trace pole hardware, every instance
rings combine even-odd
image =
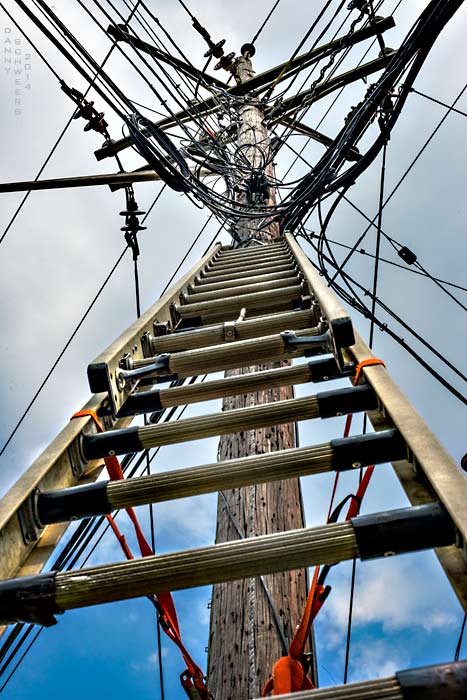
[[[268,89],[272,83],[280,76],[280,80],[284,80],[303,68],[311,65],[329,56],[338,48],[343,50],[365,40],[394,27],[396,22],[392,16],[385,18],[378,18],[374,25],[370,25],[354,32],[352,35],[345,35],[305,53],[262,73],[255,75],[249,80],[226,88],[225,84],[205,74],[205,79],[214,82],[218,82],[225,88],[227,93],[235,96],[239,96]],[[386,65],[387,61],[377,65],[369,64],[332,79],[323,84],[322,90],[317,89],[315,96],[316,100],[342,85],[361,78],[370,72],[371,67],[377,71]],[[126,137],[111,143],[104,143],[102,147],[95,151],[95,158],[99,160],[112,156],[129,147],[132,142],[130,138]],[[159,121],[158,126],[165,129],[171,128],[181,121],[189,121],[194,118],[192,110],[184,109],[176,113],[174,117],[170,116]],[[211,97],[200,102],[197,107],[196,113],[199,118],[203,114],[208,114],[216,108],[216,98]],[[145,41],[137,45],[143,50],[148,50],[144,47]],[[128,41],[127,35],[123,34],[120,39]],[[299,98],[295,97],[290,99],[295,104]],[[131,42],[135,41],[135,37],[130,37]]]
[[[119,212],[120,216],[125,216],[125,225],[120,230],[124,232],[125,240],[128,246],[132,251],[133,257],[133,261],[136,261],[140,253],[137,237],[138,232],[142,230],[146,230],[147,227],[141,225],[138,217],[145,214],[145,212],[139,210],[138,205],[135,199],[133,187],[130,185],[125,188],[126,200],[126,209]]]
[[[88,101],[81,92],[74,88],[69,87],[64,80],[60,80],[61,89],[71,98],[78,108],[72,118],[77,119],[81,118],[85,119],[87,123],[84,128],[85,132],[92,130],[109,137],[107,129],[108,125],[104,118],[104,113],[96,111],[93,101]]]

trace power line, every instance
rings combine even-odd
[[[254,45],[257,40],[267,24],[272,15],[276,9],[280,2],[280,0],[276,0],[276,1],[263,22],[251,41],[251,44]]]
[[[467,398],[440,374],[409,345],[403,338],[399,336],[385,323],[375,317],[374,321],[377,326],[391,337],[400,345],[443,386],[452,394],[467,406]],[[361,290],[365,296],[371,296],[371,292],[367,290],[346,272],[340,274],[351,291],[350,295],[336,283],[332,283],[332,287],[348,304],[363,314],[366,318],[370,318],[370,310],[359,300],[358,296],[352,288],[350,282]],[[467,382],[467,378],[438,351],[421,336],[417,333],[385,304],[378,298],[377,303],[385,312],[389,314],[440,360]],[[321,252],[321,258],[336,268],[338,263]],[[310,260],[325,277],[331,286],[331,280],[325,268],[321,268]],[[298,234],[303,236],[312,246],[316,250],[315,246],[304,234]]]
[[[380,257],[380,262],[383,262],[401,269],[407,272],[432,279],[442,283],[443,284],[451,286],[467,293],[467,288],[452,282],[447,281],[436,277],[432,277],[427,273],[387,259]],[[343,243],[326,237],[328,243],[351,250],[352,246]],[[354,251],[359,254],[374,259],[375,256],[362,248]],[[309,235],[311,232],[305,229]],[[313,231],[311,237],[315,235]]]
[[[458,109],[448,105],[447,103],[443,102],[413,88],[412,87],[410,91],[431,101],[449,110],[465,117],[467,117],[467,113]]]
[[[129,247],[125,247],[110,270],[105,279],[89,304],[77,325],[68,339],[41,383],[13,428],[5,442],[0,450],[0,456],[3,454],[20,427],[57,366],[70,345],[92,309],[122,260]]]
[[[419,268],[416,270],[411,267],[404,266],[397,263],[380,257],[380,262],[384,262],[416,274],[426,277],[432,281],[458,305],[463,309],[467,311],[467,307],[452,294],[442,286],[445,284],[457,288],[463,291],[467,291],[467,289],[457,284],[440,279],[434,276],[417,261],[414,265]],[[370,225],[364,234],[372,227],[377,228],[375,221],[377,216],[372,219],[358,206],[344,194],[342,198],[365,219]],[[326,243],[332,243],[340,246],[352,251],[352,255],[356,252],[370,257],[374,257],[365,250],[356,248],[330,239],[326,236]],[[381,229],[381,235],[388,240],[397,252],[405,246],[399,242]],[[299,158],[305,162],[308,166],[312,167],[310,163],[287,142],[284,144]]]
[[[438,123],[417,153],[396,184],[388,196],[383,204],[383,208],[389,203],[419,159],[426,149],[438,131],[444,123],[452,110],[467,89],[467,82],[459,93],[446,113]],[[371,221],[371,222],[360,236],[350,252],[346,257],[342,264],[338,267],[332,279],[333,281],[346,264],[362,241],[366,234],[374,223],[377,217],[377,213]]]
[[[376,301],[379,267],[382,219],[383,210],[384,192],[386,165],[386,160],[387,144],[385,144],[383,148],[381,171],[378,218],[376,242],[373,285],[371,309],[370,329],[369,340],[369,346],[371,350],[373,346],[374,328],[374,320],[376,308]]]
[[[34,181],[38,180],[45,169],[56,150],[74,118],[75,110],[66,123],[41,167],[35,176]],[[0,238],[0,244],[2,243],[30,195],[32,191],[28,191],[24,196],[14,213]],[[11,16],[7,13],[10,18],[14,22],[16,26],[27,40],[44,60],[41,53]],[[112,45],[101,63],[101,67],[104,67],[111,55],[115,47],[116,41]],[[98,76],[97,71],[84,94],[84,98],[86,98]],[[133,13],[141,0],[137,0],[128,18],[125,23],[129,22]],[[2,3],[0,1],[0,7],[6,11]],[[54,73],[56,77],[60,78]]]

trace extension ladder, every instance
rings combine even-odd
[[[217,245],[87,368],[93,398],[14,485],[0,503],[0,625],[20,621],[51,625],[57,613],[90,605],[357,558],[366,559],[433,548],[463,608],[467,612],[467,570],[465,544],[467,540],[467,479],[410,405],[382,365],[353,330],[351,320],[290,233],[274,244],[234,249]],[[131,507],[276,480],[333,471],[343,471],[391,461],[412,507],[357,517],[345,522],[222,543],[217,545],[79,570],[39,573],[70,521]],[[284,423],[366,411],[376,432],[314,445],[118,481],[95,481],[102,469],[102,459],[184,441]],[[310,698],[459,698],[467,696],[466,662],[401,672],[392,678],[292,694],[295,700]],[[339,377],[347,384],[343,388],[318,392],[313,395],[169,422],[158,422],[165,408],[302,383],[322,383]],[[203,374],[299,357],[310,358],[304,363],[198,383],[182,381]],[[152,414],[147,425],[127,427],[134,415]],[[347,383],[359,367],[359,381]],[[100,433],[94,415],[107,429]]]

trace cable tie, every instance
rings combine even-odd
[[[376,358],[371,358],[364,360],[356,365],[354,378],[353,379],[353,385],[357,385],[360,378],[362,369],[368,366],[377,365],[381,365],[386,368],[385,362],[380,359]]]

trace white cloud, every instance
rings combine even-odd
[[[358,642],[352,645],[352,667],[358,670],[358,676],[359,680],[382,678],[395,674],[394,672],[409,665],[410,659],[409,654],[398,648],[393,644],[380,640],[371,639],[371,642]]]
[[[435,630],[442,630],[456,623],[456,604],[436,562],[430,557],[415,555],[411,557],[400,557],[375,563],[366,562],[358,566],[353,613],[353,627],[361,627],[374,623],[380,624],[385,632],[389,633],[409,628],[419,628],[429,633]],[[321,613],[326,646],[332,648],[341,644],[347,625],[348,614],[350,573],[336,568],[329,580],[333,589]]]

